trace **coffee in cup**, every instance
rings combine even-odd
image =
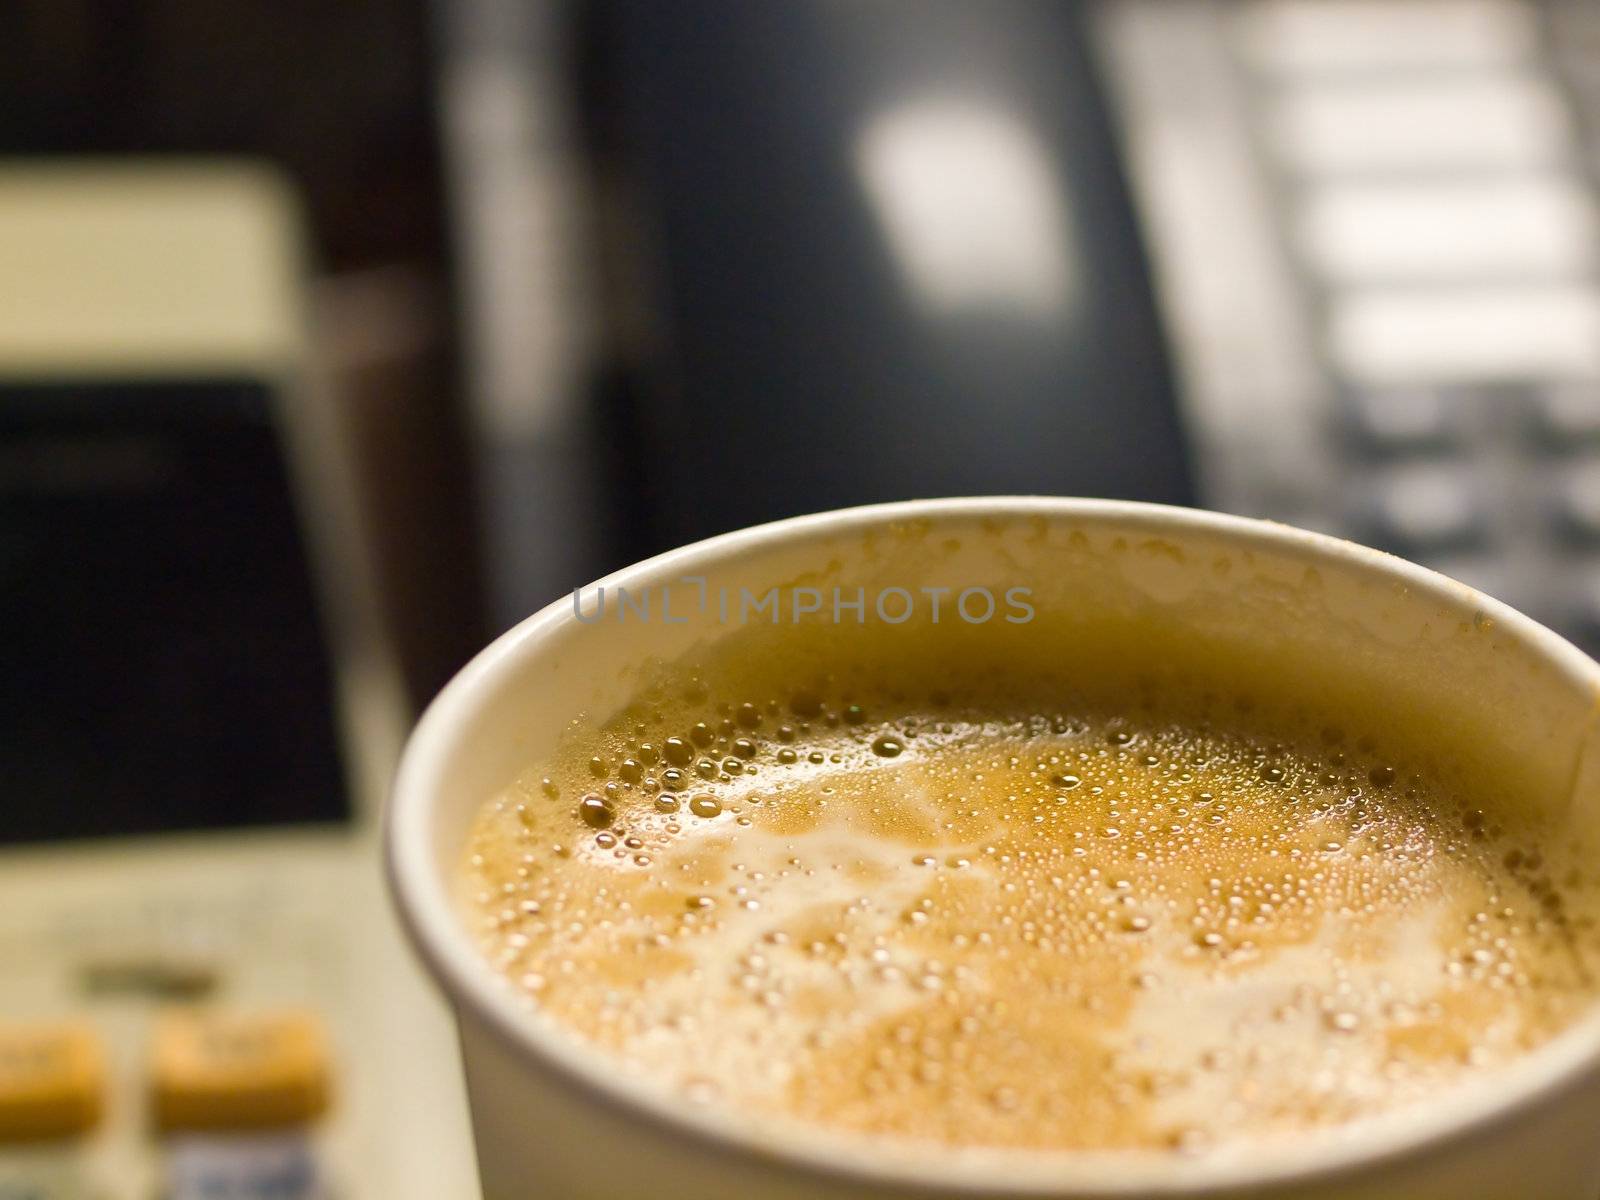
[[[1496,781],[1441,758],[1429,723],[1340,690],[1337,667],[1291,678],[1184,644],[1155,625],[1085,629],[1048,620],[1002,631],[930,622],[836,627],[823,611],[798,624],[755,623],[703,653],[651,669],[615,716],[576,715],[555,750],[484,806],[464,851],[463,897],[482,950],[539,1020],[593,1049],[619,1076],[667,1083],[685,1104],[803,1122],[827,1132],[963,1148],[1199,1154],[1326,1131],[1418,1104],[1523,1055],[1566,1028],[1600,996],[1600,887]]]

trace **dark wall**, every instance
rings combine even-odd
[[[584,40],[591,132],[604,191],[614,319],[631,331],[610,396],[624,489],[635,497],[636,552],[650,550],[744,524],[848,504],[931,495],[1034,492],[1192,502],[1193,491],[1146,263],[1088,47],[1080,5],[1049,0],[893,0],[740,4],[709,0],[602,0],[589,8]],[[906,104],[944,103],[1000,114],[1036,145],[1066,211],[1077,300],[1054,313],[1020,312],[1001,303],[931,313],[908,292],[859,174],[858,142],[871,121]]]

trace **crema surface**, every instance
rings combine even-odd
[[[1467,782],[1306,703],[1273,709],[1215,689],[1149,683],[1103,694],[976,671],[944,688],[933,669],[920,678],[823,675],[799,690],[745,676],[729,686],[678,670],[605,725],[576,720],[555,755],[484,806],[463,863],[465,909],[481,947],[532,1011],[597,1050],[621,1077],[664,1080],[690,1105],[722,1106],[753,1120],[772,1113],[840,1131],[963,1146],[1187,1152],[1333,1126],[1410,1105],[1527,1052],[1569,1025],[1595,999],[1595,882]]]

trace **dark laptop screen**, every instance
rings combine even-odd
[[[344,819],[348,808],[335,723],[331,666],[267,389],[257,383],[0,386],[0,842]]]

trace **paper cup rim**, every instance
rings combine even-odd
[[[1187,1158],[1141,1152],[1047,1152],[969,1150],[840,1135],[781,1119],[763,1120],[758,1130],[717,1111],[673,1102],[673,1091],[644,1081],[619,1082],[604,1057],[520,1008],[505,980],[477,951],[463,927],[450,883],[438,869],[432,837],[439,779],[455,740],[471,726],[485,696],[523,664],[552,632],[572,619],[570,597],[563,597],[504,632],[474,657],[430,703],[406,745],[384,821],[385,866],[391,894],[408,937],[462,1020],[488,1027],[505,1053],[616,1114],[696,1141],[715,1154],[771,1162],[812,1177],[902,1190],[989,1197],[1188,1197],[1325,1181],[1484,1134],[1600,1075],[1600,1006],[1544,1045],[1431,1101],[1341,1127]],[[584,589],[644,586],[649,581],[705,573],[710,565],[761,546],[918,519],[1089,519],[1150,528],[1151,534],[1190,531],[1227,535],[1258,547],[1361,566],[1465,612],[1479,612],[1600,697],[1600,666],[1564,638],[1507,605],[1415,563],[1341,539],[1269,521],[1143,502],[1036,496],[1003,496],[904,501],[809,514],[726,533],[646,559],[604,577]]]

